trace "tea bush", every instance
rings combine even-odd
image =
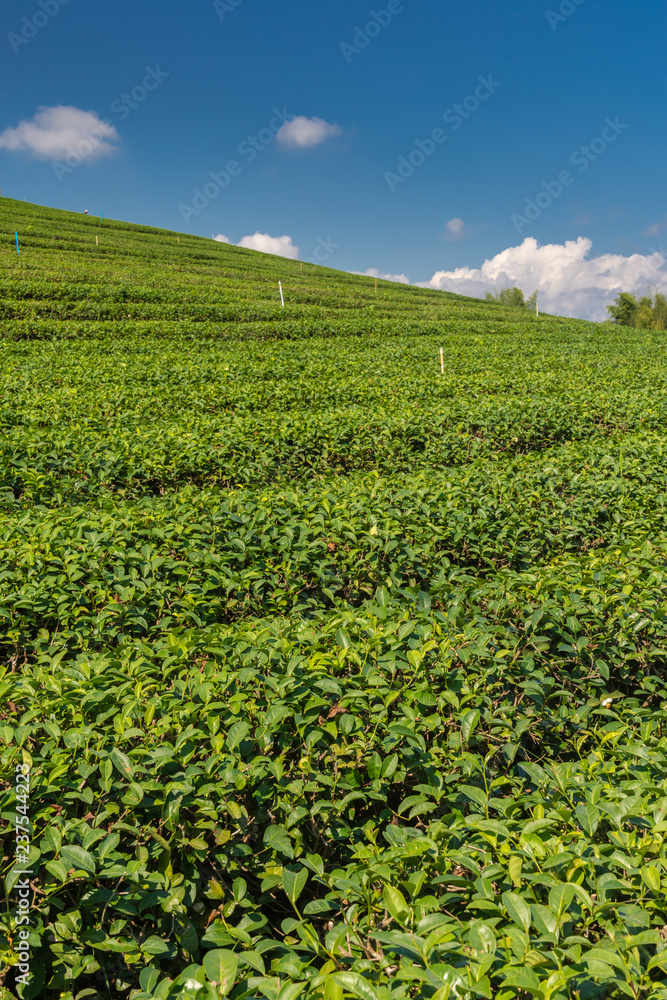
[[[160,230],[86,218],[3,199],[0,203],[0,758],[4,780],[0,824],[7,904],[0,918],[0,997],[126,1000],[298,1000],[667,998],[667,367],[665,334],[561,319],[417,288],[364,278]],[[18,881],[30,869],[30,983],[19,986]],[[29,772],[30,827],[17,867],[15,768]]]

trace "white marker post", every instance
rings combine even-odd
[[[99,239],[97,235],[96,236],[96,245],[99,245]]]
[[[283,291],[281,282],[279,282],[280,295],[281,299],[282,306],[284,309],[285,305]]]
[[[537,297],[536,300],[536,315],[539,319],[539,303]]]
[[[444,353],[444,349],[440,348],[441,373],[444,375],[445,371]]]

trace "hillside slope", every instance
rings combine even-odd
[[[89,218],[1,199],[0,204],[0,643],[0,758],[7,783],[0,818],[8,909],[0,916],[1,998],[240,998],[345,1000],[667,997],[667,784],[665,780],[667,620],[667,336],[531,314],[428,290],[368,279],[160,230]],[[31,870],[30,938],[20,936],[19,884]],[[30,777],[29,792],[14,793],[16,773]],[[29,835],[17,832],[28,799]]]
[[[24,336],[55,335],[54,323],[69,323],[57,328],[61,336],[95,337],[103,331],[96,324],[107,324],[106,335],[125,336],[134,334],[233,338],[259,340],[362,333],[387,334],[457,330],[462,322],[474,324],[473,333],[502,332],[530,318],[515,311],[450,294],[380,281],[377,297],[372,279],[259,253],[197,237],[106,220],[0,199],[0,234],[2,238],[3,320],[21,321]],[[286,309],[281,309],[278,280],[285,285]],[[19,231],[21,256],[15,254],[14,231]],[[544,322],[572,325],[572,321],[545,318]]]

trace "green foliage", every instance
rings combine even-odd
[[[661,330],[667,330],[667,297],[662,293],[656,293],[653,305],[654,324],[652,329]]]
[[[523,308],[535,311],[537,303],[538,293],[536,290],[529,299],[525,300],[523,291],[517,287],[505,288],[495,294],[487,292],[485,297],[487,301],[494,301],[511,308]]]
[[[31,937],[33,980],[24,998],[322,1000],[667,998],[667,475],[665,342],[660,333],[562,320],[416,288],[369,280],[189,237],[1,201],[0,385],[0,759],[6,784],[0,814],[7,906],[0,917],[1,1000],[13,996],[17,948],[14,768],[30,765],[31,863],[35,871]],[[16,228],[24,238],[20,259],[9,240]],[[285,311],[279,305],[277,280],[288,290]]]
[[[662,331],[667,329],[667,299],[663,293],[656,293],[655,297],[645,296],[638,300],[630,293],[623,292],[618,295],[614,303],[606,308],[615,323],[628,327],[635,327],[641,329]]]
[[[637,321],[638,304],[634,294],[623,292],[618,295],[614,303],[606,308],[614,322],[620,325],[628,327],[637,327]]]

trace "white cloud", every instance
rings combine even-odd
[[[446,222],[444,238],[448,241],[453,242],[463,239],[466,234],[464,221],[460,218],[454,218]]]
[[[521,287],[528,296],[538,288],[541,308],[545,312],[600,321],[608,318],[606,308],[621,291],[633,291],[645,294],[650,284],[667,291],[667,261],[659,254],[624,256],[612,253],[590,258],[592,241],[580,236],[576,241],[540,246],[534,238],[526,238],[520,246],[508,248],[485,262],[477,269],[466,266],[450,271],[438,271],[429,282],[420,283],[422,287],[430,287],[475,297],[483,297],[485,292],[515,286]]]
[[[294,245],[290,236],[273,237],[267,234],[262,234],[257,232],[252,236],[244,236],[237,246],[251,249],[292,259],[298,259],[299,251],[299,247]]]
[[[283,125],[276,135],[277,142],[288,148],[307,148],[316,146],[330,138],[341,134],[342,130],[339,125],[330,124],[320,118],[316,117],[310,119],[304,116],[298,116]]]
[[[27,152],[36,158],[57,160],[73,154],[91,161],[113,153],[117,148],[110,143],[120,138],[112,123],[102,121],[95,112],[82,110],[69,106],[40,107],[33,118],[21,121],[18,126],[6,128],[0,135],[0,148],[15,152]]]
[[[404,284],[410,284],[409,278],[404,274],[393,274],[382,272],[375,268],[371,268],[364,272],[354,271],[350,273],[372,277],[384,280],[396,282]]]
[[[252,236],[244,236],[236,246],[256,250],[262,252],[281,256],[291,259],[298,259],[299,247],[294,245],[290,236],[275,237],[257,232]],[[215,241],[230,245],[230,238],[222,234],[212,237]]]

